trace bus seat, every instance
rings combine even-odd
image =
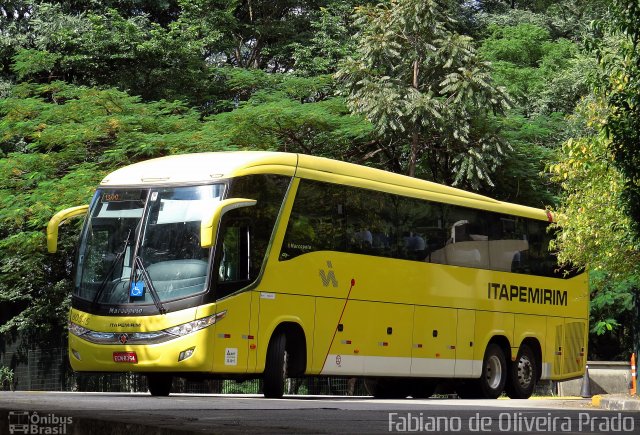
[[[202,260],[188,259],[183,260],[173,260],[156,263],[148,266],[147,271],[157,291],[161,297],[163,293],[170,293],[172,298],[182,295],[192,294],[204,288],[207,272],[207,262]]]

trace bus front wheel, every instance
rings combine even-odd
[[[284,387],[288,372],[288,355],[286,349],[286,335],[281,332],[272,338],[267,351],[264,374],[264,387],[263,391],[266,398],[282,398],[284,391]]]
[[[532,394],[535,387],[538,376],[538,369],[534,352],[528,345],[523,344],[519,350],[516,359],[511,365],[509,376],[505,391],[508,396],[513,399],[528,399]]]
[[[147,376],[148,390],[152,396],[169,396],[171,390],[173,377],[171,375],[163,374],[148,374]]]

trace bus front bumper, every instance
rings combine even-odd
[[[213,362],[211,348],[207,349],[207,343],[211,343],[213,339],[208,328],[158,344],[123,344],[119,345],[107,344],[98,344],[87,341],[73,334],[69,334],[69,358],[72,368],[76,371],[101,372],[211,372]]]

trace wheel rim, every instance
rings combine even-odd
[[[502,365],[499,358],[495,355],[492,355],[487,361],[485,378],[487,382],[487,384],[491,389],[495,389],[499,387],[502,377]]]
[[[518,378],[518,382],[522,388],[526,388],[530,386],[532,380],[533,374],[533,367],[530,359],[524,354],[518,361],[517,374]]]

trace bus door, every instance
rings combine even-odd
[[[255,337],[250,330],[250,326],[252,310],[252,291],[240,291],[248,286],[251,281],[249,252],[250,248],[250,222],[245,219],[230,219],[231,212],[225,216],[222,224],[216,249],[213,274],[214,292],[216,300],[216,313],[220,316],[215,325],[214,364],[213,371],[227,373],[247,373],[248,356],[250,345],[254,343]]]

